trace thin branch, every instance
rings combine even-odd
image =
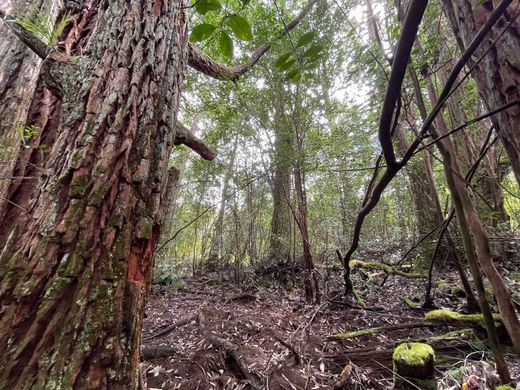
[[[469,126],[482,120],[492,116],[505,110],[516,105],[520,105],[520,100],[516,100],[512,102],[504,105],[496,109],[486,113],[471,120],[465,123],[442,135],[428,143],[418,148],[414,153],[414,155],[445,138],[450,136],[455,133]]]
[[[418,136],[405,153],[401,161],[397,165],[388,165],[381,178],[374,188],[370,199],[359,212],[355,224],[351,246],[345,256],[343,260],[345,268],[347,268],[352,255],[356,250],[359,244],[361,230],[365,218],[375,207],[378,203],[384,190],[397,174],[401,168],[405,166],[421,143],[423,137],[426,133],[439,113],[455,82],[460,72],[497,21],[504,12],[512,0],[503,0],[490,15],[488,19],[476,35],[453,69],[443,89],[438,101],[424,122]],[[387,153],[391,159],[391,152],[387,144]],[[385,143],[388,140],[384,139]],[[386,137],[388,135],[382,134]]]
[[[176,128],[177,132],[174,144],[177,145],[183,144],[191,149],[201,156],[203,159],[212,161],[218,154],[209,147],[200,139],[194,135],[192,131],[180,123],[177,123]]]
[[[427,0],[413,0],[410,4],[399,40],[396,49],[392,65],[390,76],[380,117],[378,134],[386,164],[390,167],[397,164],[391,136],[394,111],[400,95],[401,88],[413,45],[417,32],[428,2]]]
[[[188,48],[188,65],[206,75],[219,80],[228,81],[236,81],[241,76],[249,71],[271,48],[271,43],[262,44],[253,52],[247,62],[243,64],[231,67],[222,64],[216,61],[206,54],[198,47],[189,41]],[[279,32],[272,40],[272,42],[279,40],[293,30],[310,11],[314,5],[319,0],[310,0],[300,13]]]

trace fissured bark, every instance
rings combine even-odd
[[[180,1],[113,0],[96,5],[91,28],[86,30],[87,39],[81,55],[71,58],[55,52],[43,64],[47,84],[52,84],[54,97],[60,100],[60,115],[50,124],[58,135],[45,161],[42,175],[33,190],[24,213],[18,213],[9,224],[7,239],[0,256],[0,388],[25,389],[131,389],[135,388],[142,320],[154,253],[174,176],[168,168],[169,151],[175,136],[175,124],[180,88],[186,63],[186,22]]]

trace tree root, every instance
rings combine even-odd
[[[163,329],[153,334],[147,336],[143,336],[142,341],[145,342],[161,337],[168,335],[170,333],[177,328],[185,325],[193,321],[198,317],[196,316],[192,316],[192,317],[180,320],[174,323],[167,326]]]
[[[211,345],[223,351],[225,355],[225,362],[229,367],[236,375],[240,379],[246,379],[253,383],[253,378],[247,369],[242,363],[239,357],[236,352],[236,346],[229,341],[219,337],[213,334],[208,334],[206,337],[207,342]]]
[[[155,347],[143,347],[141,350],[141,360],[147,360],[160,358],[172,356],[176,351],[175,349],[171,347],[161,346],[157,346]]]

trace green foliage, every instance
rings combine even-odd
[[[308,71],[314,69],[319,65],[319,61],[323,55],[324,48],[321,44],[316,44],[309,47],[306,47],[318,37],[317,31],[310,31],[300,36],[295,47],[293,45],[290,51],[280,55],[274,64],[275,68],[285,72],[284,80],[296,83],[300,81],[306,70]]]
[[[41,10],[39,10],[32,15],[26,15],[17,20],[18,24],[38,38],[44,43],[51,48],[55,48],[58,44],[58,39],[71,19],[71,16],[69,12],[65,14],[55,23],[51,17],[49,8],[46,4]]]
[[[221,30],[219,37],[219,50],[224,56],[225,57],[231,59],[233,56],[233,42],[231,38],[226,32],[222,31]]]
[[[200,23],[197,23],[190,33],[190,40],[193,42],[207,42],[206,50],[211,52],[215,51],[227,60],[233,59],[234,47],[234,43],[231,34],[236,37],[239,41],[250,42],[253,40],[253,34],[250,23],[247,18],[247,11],[246,7],[249,2],[233,0],[222,4],[217,0],[196,0],[193,4]]]
[[[203,23],[194,27],[190,35],[190,39],[192,42],[196,42],[205,40],[209,38],[213,33],[216,29],[218,27],[208,23]]]
[[[252,31],[250,26],[246,19],[239,15],[233,15],[226,20],[228,25],[236,36],[240,39],[244,41],[251,41],[253,37]]]
[[[220,10],[222,7],[219,1],[217,0],[196,0],[195,3],[195,8],[198,13],[202,15],[204,15],[209,12],[214,11]]]
[[[39,133],[39,129],[36,125],[32,125],[26,126],[21,123],[17,123],[15,126],[15,130],[18,135],[19,135],[21,140],[24,145]]]

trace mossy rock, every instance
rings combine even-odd
[[[409,384],[411,381],[414,385],[426,390],[435,389],[436,385],[434,378],[435,352],[430,345],[423,343],[403,343],[396,347],[393,354],[393,366],[395,374],[394,379],[395,388],[400,389],[417,388]]]
[[[497,389],[494,390],[516,390],[515,388],[510,386],[511,385],[501,385],[495,388]]]

